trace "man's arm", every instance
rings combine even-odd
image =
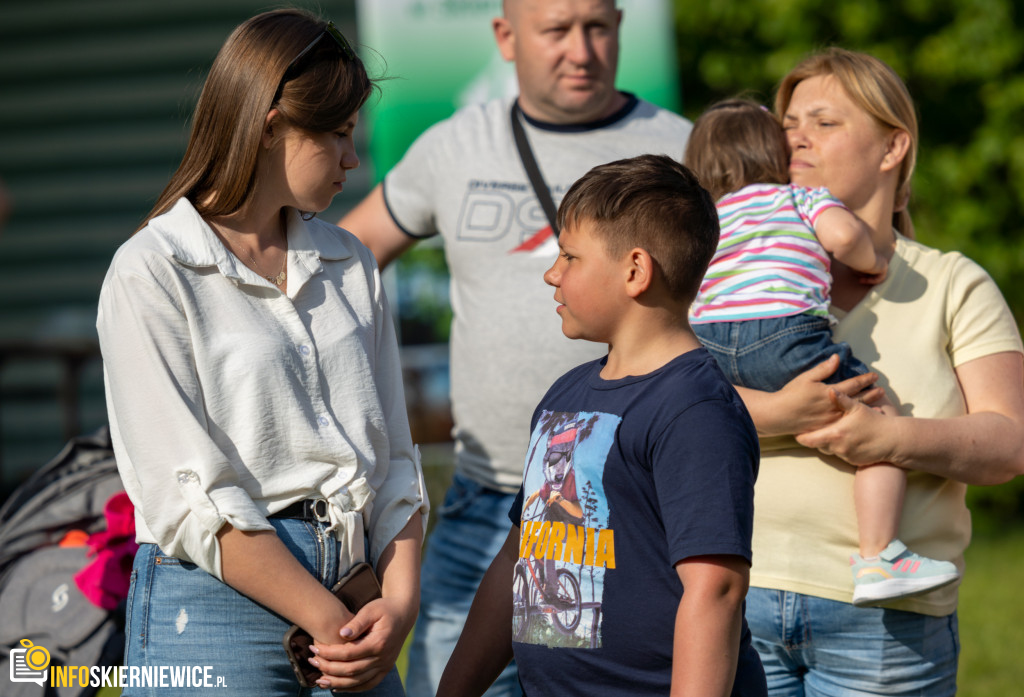
[[[483,694],[512,659],[512,617],[513,611],[512,578],[519,551],[519,527],[513,526],[504,544],[485,574],[475,596],[464,628],[442,675],[437,694],[449,697],[477,697]]]
[[[742,609],[749,582],[749,563],[739,556],[715,555],[684,559],[675,566],[684,587],[675,622],[671,690],[671,697],[697,696],[708,697],[727,697],[731,692],[737,670],[742,624]]]
[[[378,184],[367,196],[339,221],[338,225],[352,233],[372,251],[381,269],[414,245],[417,240],[401,230],[390,214],[385,203],[382,184]]]

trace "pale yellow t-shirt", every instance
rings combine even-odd
[[[848,342],[859,359],[882,375],[880,382],[905,416],[943,419],[967,413],[954,368],[971,360],[1003,351],[1024,352],[1018,328],[997,286],[982,268],[959,253],[944,253],[899,236],[887,279],[846,315],[832,309],[840,321],[834,331],[835,340]],[[797,446],[791,438],[762,440],[762,459],[756,487],[751,586],[796,592],[850,603],[853,589],[848,557],[858,549],[857,523],[854,506],[854,469],[840,460]],[[966,484],[919,472],[910,472],[898,537],[913,551],[934,558],[953,561],[963,570],[963,553],[971,537],[971,521],[965,502]],[[956,609],[957,588],[948,586],[928,594],[885,604],[889,607],[937,616],[947,615]]]

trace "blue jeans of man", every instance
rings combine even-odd
[[[434,697],[442,673],[460,635],[477,589],[487,569],[507,538],[511,525],[507,515],[516,496],[487,488],[456,473],[442,506],[437,509],[438,518],[429,539],[421,573],[421,604],[410,650],[406,686],[409,697]],[[516,697],[522,695],[514,661],[503,672],[486,693],[486,697]]]
[[[959,649],[957,614],[939,617],[874,607],[864,607],[796,593],[750,587],[746,600],[746,617],[765,670],[770,697],[861,697],[878,695],[912,697],[951,697],[955,695]]]
[[[786,317],[727,322],[695,323],[692,328],[732,384],[772,392],[778,390],[795,376],[824,361],[833,354],[840,355],[840,368],[824,382],[833,383],[868,372],[868,367],[853,356],[849,345],[844,342],[833,342],[829,322],[826,318],[811,315],[801,314]]]
[[[223,697],[250,696],[329,697],[331,690],[301,688],[283,649],[283,637],[291,623],[243,595],[196,566],[166,555],[154,544],[142,544],[135,558],[127,607],[125,666],[209,666],[212,680],[222,679],[224,687],[178,689],[155,687],[123,690],[123,697],[170,697],[210,693]],[[339,545],[323,533],[324,525],[313,521],[270,518],[278,536],[307,569],[329,588],[347,571],[339,565]],[[376,697],[403,697],[405,693],[397,670],[393,668],[384,681],[372,690],[359,694]],[[318,538],[317,527],[322,537],[334,543],[322,544]]]

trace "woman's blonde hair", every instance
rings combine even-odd
[[[267,114],[273,108],[278,109],[280,122],[311,133],[329,132],[339,127],[362,106],[375,86],[355,52],[346,53],[330,35],[324,36],[293,66],[292,61],[324,31],[328,23],[303,10],[285,9],[262,13],[241,24],[229,36],[214,61],[194,111],[190,137],[183,160],[142,225],[170,209],[179,198],[186,197],[203,217],[232,214],[246,204],[257,187],[256,163]]]
[[[787,143],[784,131],[774,115],[756,102],[747,99],[735,98],[718,102],[707,109],[697,120],[686,146],[685,165],[691,169],[716,201],[725,195],[752,184],[761,183],[787,184],[789,180]]]
[[[818,76],[831,75],[838,81],[852,101],[884,127],[903,131],[909,135],[910,144],[901,165],[894,200],[895,210],[893,224],[902,233],[910,235],[913,229],[907,207],[910,195],[911,178],[915,166],[919,135],[917,117],[913,101],[902,79],[884,62],[868,54],[832,47],[804,59],[783,78],[776,93],[775,110],[780,119],[788,109],[795,88],[803,80]]]

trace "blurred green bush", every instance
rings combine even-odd
[[[1024,321],[1024,158],[1024,9],[1019,0],[723,0],[707,3],[674,0],[684,112],[691,119],[716,100],[744,93],[771,106],[777,82],[807,53],[831,45],[868,52],[887,62],[904,78],[916,103],[920,124],[919,154],[910,209],[920,241],[943,250],[958,250],[982,265],[995,278],[1020,324]],[[978,529],[995,529],[1009,521],[1024,520],[1024,477],[998,487],[970,487],[968,498]]]
[[[776,83],[807,53],[832,44],[868,52],[887,62],[904,78],[917,104],[921,129],[920,151],[910,209],[920,241],[945,250],[959,250],[984,266],[999,284],[1020,324],[1024,319],[1024,283],[1016,282],[1024,271],[1024,120],[1024,14],[1020,0],[719,0],[710,4],[674,0],[684,112],[694,118],[713,101],[746,92],[770,105]]]

